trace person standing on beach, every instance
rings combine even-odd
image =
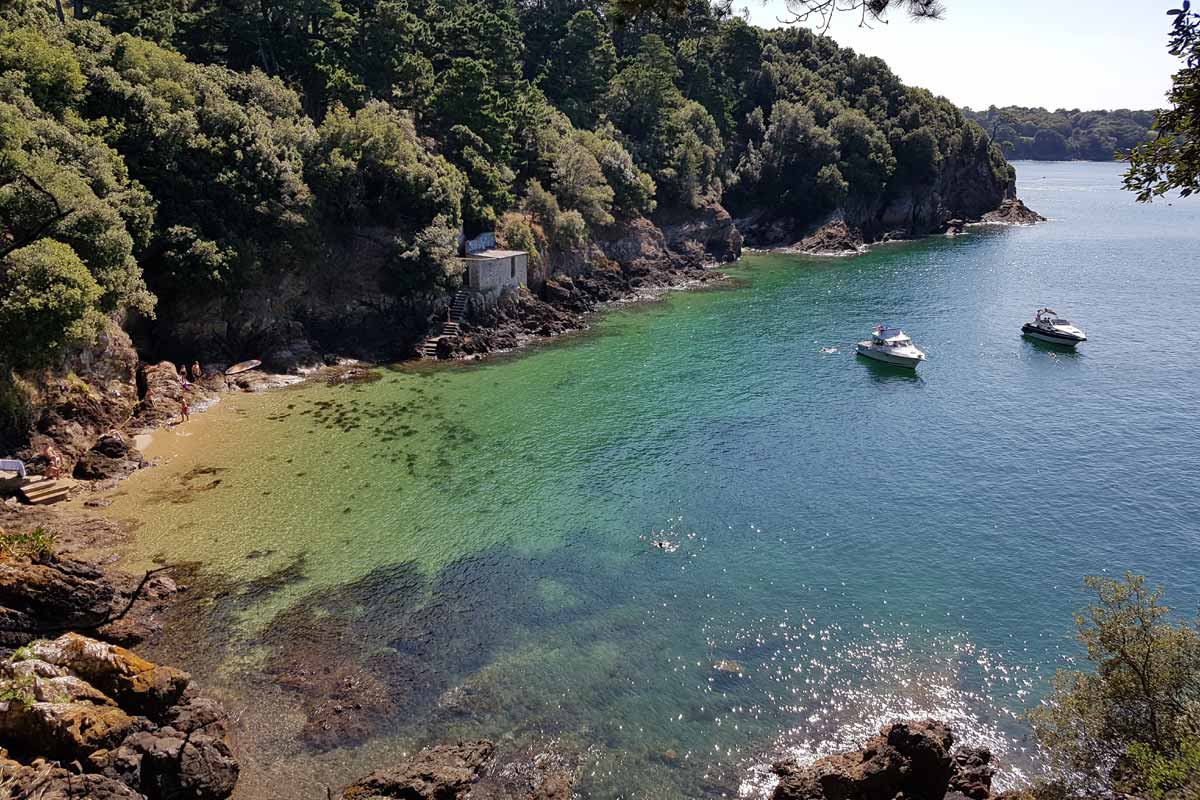
[[[194,381],[198,381],[203,377],[203,373],[199,364],[198,361],[193,361],[191,368],[191,379]]]
[[[181,418],[180,423],[188,421],[190,418],[190,410],[186,398],[181,398],[180,405],[180,410]]]

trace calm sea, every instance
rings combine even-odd
[[[931,715],[952,720],[962,739],[994,747],[1009,783],[1038,768],[1038,757],[1020,715],[1043,697],[1053,672],[1078,658],[1070,614],[1084,602],[1083,575],[1134,570],[1165,586],[1170,604],[1190,614],[1200,600],[1200,267],[1200,199],[1140,206],[1120,189],[1120,165],[1020,163],[1021,197],[1052,221],[1032,228],[975,228],[969,235],[882,247],[850,260],[750,254],[732,270],[732,285],[615,310],[584,334],[477,365],[387,370],[378,383],[353,388],[312,387],[229,401],[154,445],[167,462],[128,481],[112,510],[144,520],[134,556],[199,563],[191,610],[174,625],[181,645],[158,650],[188,665],[236,711],[245,776],[241,798],[315,798],[420,744],[462,737],[492,736],[511,750],[552,747],[579,759],[585,798],[754,795],[765,763],[784,755],[808,756],[856,743],[889,718]],[[330,696],[364,698],[360,744],[318,749],[299,739],[306,714]],[[852,346],[880,321],[902,326],[930,356],[914,375],[859,359]],[[1019,325],[1046,304],[1081,324],[1090,339],[1075,352],[1023,340]],[[329,681],[293,680],[325,668]]]

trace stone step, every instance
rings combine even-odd
[[[69,491],[69,486],[58,481],[43,479],[20,487],[18,491],[27,502],[33,505],[43,505],[58,502],[67,498]]]

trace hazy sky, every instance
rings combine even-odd
[[[1006,0],[944,0],[948,13],[943,21],[913,23],[903,14],[889,14],[890,24],[867,30],[857,27],[857,15],[848,11],[835,18],[829,34],[841,44],[862,53],[884,58],[905,83],[924,87],[959,104],[981,109],[993,104],[1095,109],[1099,108],[1160,108],[1178,62],[1165,52],[1171,0]],[[774,28],[786,10],[785,0],[735,0],[735,7],[746,7],[754,24]]]

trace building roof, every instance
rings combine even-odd
[[[472,259],[487,260],[512,257],[519,255],[527,255],[526,251],[513,250],[489,249],[462,256],[466,259]]]

